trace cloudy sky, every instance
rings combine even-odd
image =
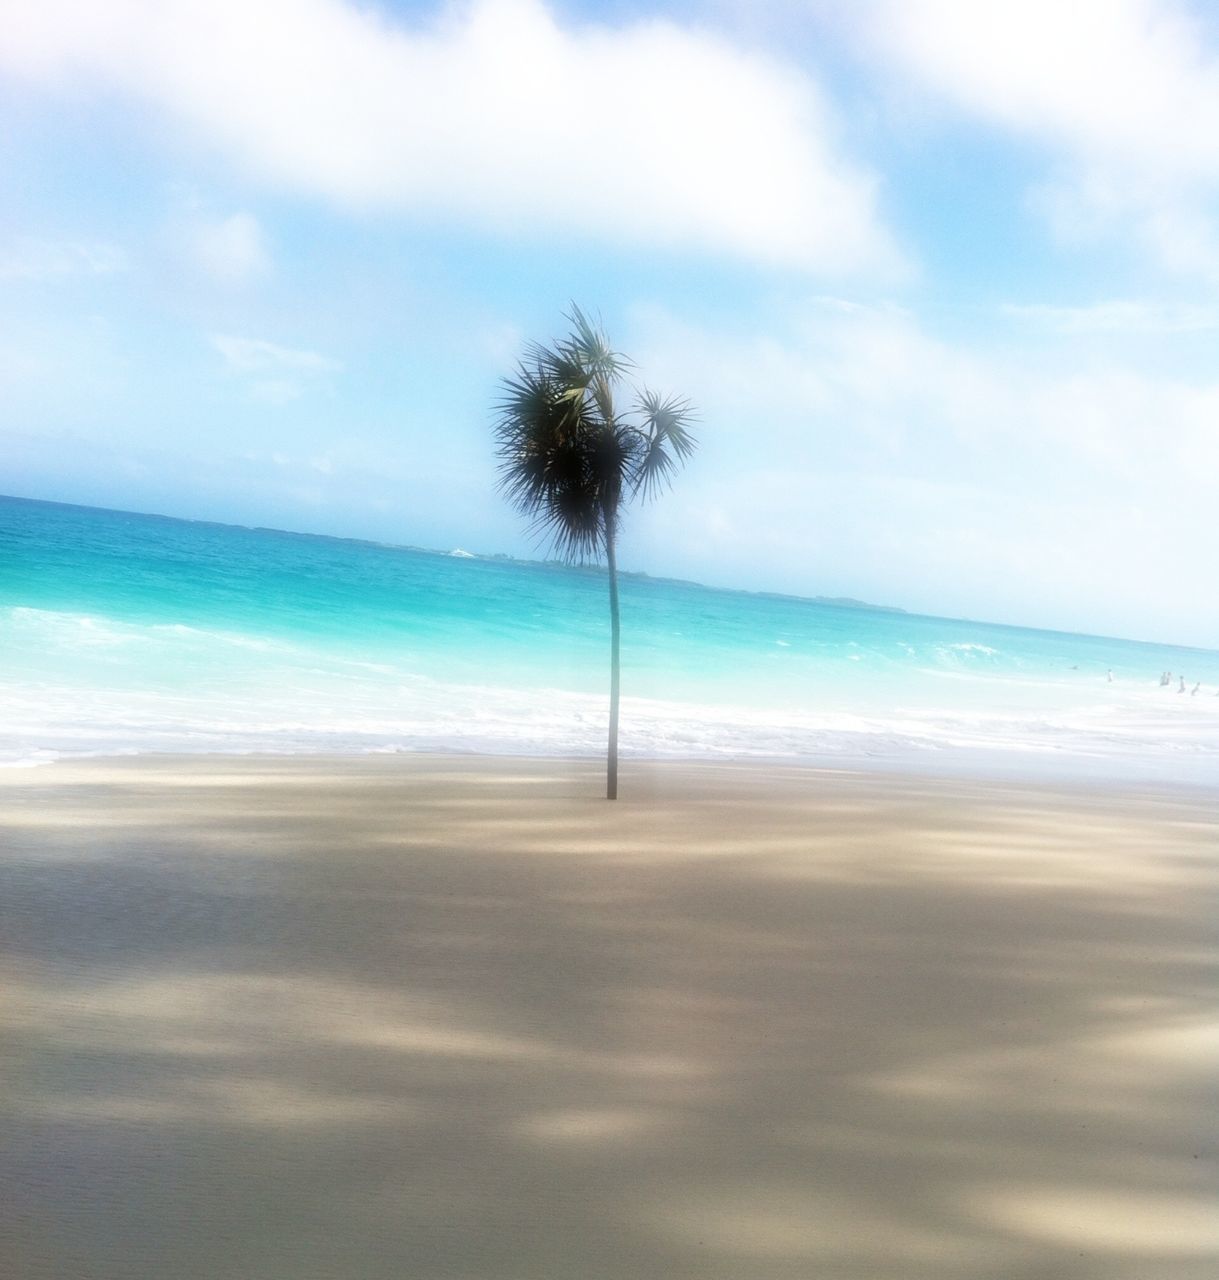
[[[686,394],[700,406],[701,452],[668,498],[631,516],[624,565],[731,586],[867,598],[925,612],[1219,646],[1219,8],[1202,0],[611,0],[594,6],[572,0],[9,0],[0,44],[0,493],[435,546],[532,554],[532,544],[495,492],[489,407],[525,340],[557,336],[570,300],[594,311],[655,389]]]

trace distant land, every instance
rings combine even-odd
[[[832,607],[898,614],[907,614],[907,610],[896,606],[875,604],[850,597],[809,596],[769,591],[756,591],[740,587],[711,587],[698,581],[649,574],[645,571],[633,571],[619,570],[620,578],[631,579],[717,591],[733,591],[768,599],[793,601]],[[573,563],[556,559],[538,560],[522,558],[503,553],[473,555],[478,559],[518,564],[541,565],[550,568],[602,574],[607,573],[607,566],[599,563]],[[459,547],[445,554],[459,558],[472,557],[471,553]],[[405,547],[409,550],[427,550],[423,548]]]
[[[817,604],[842,608],[861,609],[872,611],[899,614],[905,614],[909,611],[897,606],[883,605],[863,601],[850,597],[826,597],[822,596],[808,597],[793,596],[781,593],[757,593],[769,598],[810,600]]]

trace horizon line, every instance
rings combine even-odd
[[[1061,628],[1034,626],[914,610],[899,606],[876,604],[851,597],[808,596],[787,592],[719,585],[665,575],[653,575],[641,570],[619,570],[620,576],[642,578],[655,582],[680,584],[710,590],[794,601],[824,608],[838,608],[847,611],[871,611],[1016,630],[1035,631],[1050,635],[1081,637],[1178,649],[1219,656],[1219,648],[1089,632],[1068,631]],[[239,524],[212,519],[100,506],[0,492],[0,501],[12,501],[166,520],[182,523],[212,525],[221,528],[341,541],[388,549],[452,557],[456,548],[444,549],[356,536],[279,528],[274,526]],[[603,562],[575,562],[558,559],[547,560],[522,558],[503,552],[467,552],[465,556],[486,562],[502,562],[577,570],[606,569]]]

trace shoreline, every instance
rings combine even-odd
[[[866,756],[850,755],[798,756],[768,755],[720,758],[708,756],[666,757],[620,755],[620,767],[624,770],[738,769],[745,771],[790,770],[936,782],[971,781],[1037,788],[1098,791],[1115,788],[1164,789],[1192,794],[1219,796],[1219,778],[1194,761],[1097,758],[1067,755],[1047,759],[1044,753],[997,749],[979,750],[934,751],[917,757],[906,754]],[[0,764],[0,780],[46,771],[110,762],[178,762],[239,760],[300,762],[302,768],[314,765],[342,766],[343,762],[432,760],[482,762],[530,762],[551,767],[604,772],[604,756],[497,752],[454,749],[389,750],[373,748],[361,751],[213,751],[195,752],[134,750],[59,756],[50,759],[9,761]],[[1172,766],[1193,763],[1198,776],[1173,775]]]

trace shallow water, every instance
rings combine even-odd
[[[158,751],[352,752],[414,750],[596,755],[604,749],[608,644],[606,582],[600,571],[0,498],[0,700],[0,762],[25,765],[67,756]],[[623,753],[645,757],[865,759],[901,764],[1013,759],[1029,767],[1209,780],[1219,775],[1219,652],[930,617],[629,576],[623,579]],[[1177,693],[1181,674],[1198,693]],[[1171,688],[1158,684],[1165,670],[1175,672]]]

